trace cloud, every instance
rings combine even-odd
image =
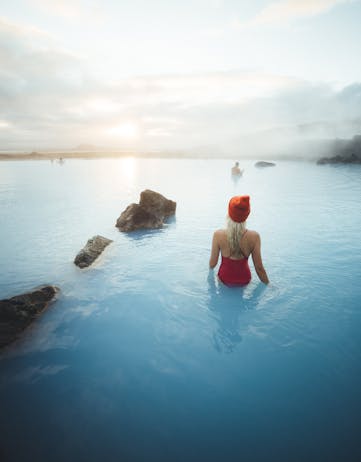
[[[34,7],[48,14],[58,17],[62,17],[68,20],[79,20],[83,19],[92,20],[95,22],[99,22],[103,21],[105,17],[103,9],[101,7],[101,3],[96,1],[89,1],[85,2],[80,0],[30,0],[30,1]]]
[[[74,93],[83,87],[82,70],[82,59],[58,46],[54,37],[39,29],[13,23],[4,18],[0,18],[0,119],[8,124],[8,130],[1,129],[1,141],[15,139],[30,139],[40,134],[31,133],[34,126],[41,126],[44,121],[54,120],[59,109],[64,105],[63,101],[74,98]]]
[[[246,22],[241,22],[237,20],[233,22],[233,26],[237,28],[245,28],[276,23],[280,23],[321,14],[343,3],[348,3],[353,0],[282,0],[277,2],[272,2],[263,9],[252,19]]]
[[[82,6],[80,1],[78,0],[31,0],[31,2],[34,6],[51,14],[64,17],[69,19],[70,18],[80,17],[82,14]]]
[[[0,45],[1,73],[21,78],[21,80],[30,80],[30,77],[39,77],[44,74],[53,74],[68,65],[72,66],[81,59],[74,54],[60,47],[54,37],[46,32],[37,28],[16,24],[0,17]]]
[[[338,91],[326,84],[316,84],[293,78],[265,73],[237,71],[188,74],[143,76],[105,82],[92,78],[83,59],[61,48],[52,36],[40,30],[11,23],[0,18],[0,135],[1,149],[35,150],[71,148],[82,143],[121,149],[131,148],[142,150],[164,149],[169,150],[188,150],[205,146],[219,147],[220,153],[234,152],[247,146],[248,153],[260,149],[271,149],[270,142],[272,138],[274,149],[301,138],[311,139],[316,137],[351,136],[360,130],[361,84],[356,83]],[[133,127],[135,136],[129,137],[109,135],[111,127]]]

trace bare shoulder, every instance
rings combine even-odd
[[[218,242],[219,244],[225,241],[223,240],[226,239],[226,231],[222,229],[219,229],[214,232],[213,237],[217,243]]]
[[[223,229],[219,229],[214,232],[214,236],[219,237],[221,237],[225,235],[226,233],[227,232]]]
[[[260,239],[260,236],[258,232],[254,230],[247,230],[247,239],[252,242],[255,242]]]

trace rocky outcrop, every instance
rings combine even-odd
[[[361,164],[361,156],[359,157],[355,154],[353,153],[347,156],[337,155],[333,157],[324,157],[318,160],[317,164],[321,165],[326,164]]]
[[[141,192],[140,197],[139,205],[145,209],[150,213],[160,217],[166,218],[167,217],[175,214],[176,208],[176,202],[165,198],[164,196],[158,193],[148,189]]]
[[[75,258],[74,262],[78,267],[83,268],[90,266],[98,257],[109,244],[114,241],[101,236],[97,235],[88,240],[85,246],[79,252]]]
[[[276,165],[276,164],[272,162],[263,161],[259,161],[255,163],[255,166],[258,167],[272,167]]]
[[[116,223],[116,227],[118,227],[120,231],[127,232],[133,231],[139,229],[157,229],[163,227],[163,221],[162,217],[157,216],[149,212],[138,204],[134,203],[128,206],[121,214]]]
[[[164,219],[175,214],[176,206],[176,202],[168,199],[156,192],[147,189],[140,194],[140,199],[139,204],[132,203],[122,212],[115,225],[120,231],[127,232],[133,231],[139,229],[157,229],[163,227]]]
[[[14,341],[22,331],[38,317],[40,313],[44,311],[57,294],[59,290],[57,287],[51,286],[42,286],[30,292],[15,296],[9,299],[0,300],[0,349]]]
[[[330,147],[330,157],[323,157],[318,160],[316,164],[361,164],[361,135],[356,135],[350,140],[335,140]]]

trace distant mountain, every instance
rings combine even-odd
[[[101,151],[102,149],[98,147],[91,144],[89,144],[83,143],[78,145],[73,149],[76,151]]]

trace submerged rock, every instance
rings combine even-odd
[[[162,227],[165,218],[175,214],[176,206],[176,202],[168,199],[156,192],[147,189],[140,194],[140,200],[139,204],[132,203],[122,212],[115,225],[120,231],[127,232],[133,231],[139,229],[158,229]]]
[[[90,266],[98,257],[109,244],[114,241],[101,236],[97,235],[88,240],[85,246],[79,252],[75,258],[74,262],[78,267],[83,268]]]
[[[258,167],[272,167],[276,165],[276,164],[272,162],[263,161],[259,161],[255,163],[255,166]]]
[[[9,299],[0,300],[0,348],[1,348],[13,342],[24,329],[37,318],[40,313],[46,309],[49,304],[60,290],[54,286],[42,286],[30,292],[15,296]]]

